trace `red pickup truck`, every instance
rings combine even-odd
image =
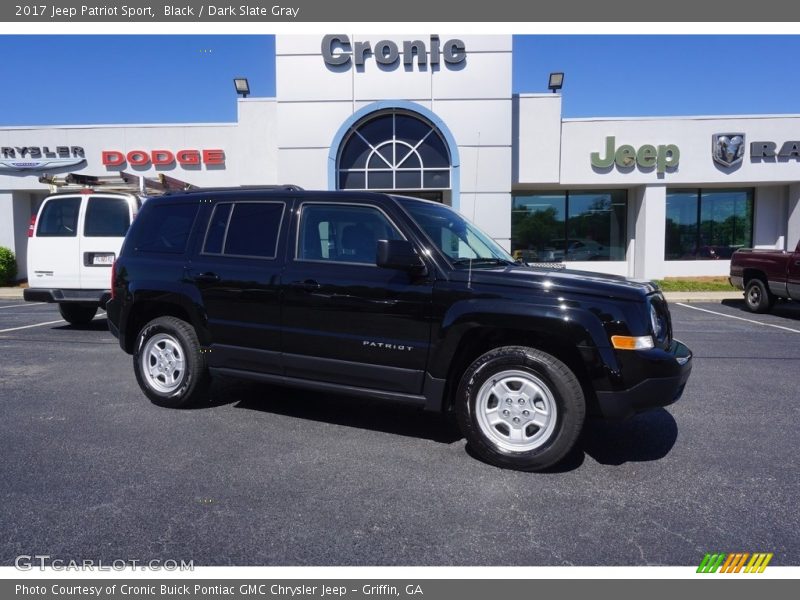
[[[730,282],[733,286],[745,290],[745,306],[752,312],[759,313],[768,312],[773,306],[777,298],[800,300],[800,241],[794,251],[747,249],[739,249],[732,255],[730,269]]]

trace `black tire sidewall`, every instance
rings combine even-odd
[[[520,347],[503,347],[489,352],[478,358],[465,372],[458,389],[456,401],[456,415],[460,426],[471,448],[480,456],[492,464],[505,468],[524,470],[540,470],[554,465],[567,455],[579,438],[585,417],[585,403],[581,387],[577,379],[565,364],[549,354],[530,348]],[[527,452],[512,452],[497,446],[481,430],[476,417],[477,393],[486,381],[499,372],[510,369],[525,371],[539,378],[550,390],[556,405],[556,424],[549,440],[541,446]]]
[[[745,291],[745,304],[749,311],[755,313],[762,313],[768,311],[774,302],[769,291],[763,281],[759,279],[754,279],[747,283]],[[750,290],[754,287],[758,287],[760,294],[760,300],[756,306],[750,302]]]
[[[97,306],[74,303],[59,303],[59,312],[63,319],[72,325],[81,326],[86,326],[93,320],[97,312]]]
[[[142,328],[137,337],[136,348],[133,357],[134,372],[139,386],[148,398],[154,403],[161,406],[172,408],[178,408],[185,407],[197,402],[206,391],[208,375],[204,357],[196,335],[190,325],[179,319],[172,317],[161,317],[150,322]],[[180,386],[177,390],[167,393],[160,392],[149,385],[142,372],[141,365],[142,353],[149,339],[160,333],[165,333],[171,336],[179,343],[185,358],[185,369],[184,378]]]

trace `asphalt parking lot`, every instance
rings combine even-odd
[[[120,350],[101,317],[84,330],[60,322],[56,306],[0,301],[0,448],[0,564],[13,564],[16,555],[48,554],[60,559],[182,559],[205,565],[695,565],[710,551],[774,552],[773,565],[800,565],[798,449],[800,413],[800,304],[780,304],[772,315],[751,315],[737,302],[672,306],[674,331],[695,353],[694,372],[681,402],[620,424],[588,423],[580,449],[559,469],[541,475],[502,471],[470,457],[460,434],[443,418],[392,405],[229,380],[215,381],[212,406],[180,411],[159,408],[148,402],[135,383],[130,357]]]

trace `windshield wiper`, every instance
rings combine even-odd
[[[516,263],[504,259],[496,258],[462,258],[453,260],[453,265],[456,266],[470,265],[474,266],[487,265],[495,266],[506,265],[511,265]]]

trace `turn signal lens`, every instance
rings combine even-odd
[[[616,335],[611,337],[612,346],[616,349],[623,350],[638,350],[655,348],[652,336],[622,336]]]

